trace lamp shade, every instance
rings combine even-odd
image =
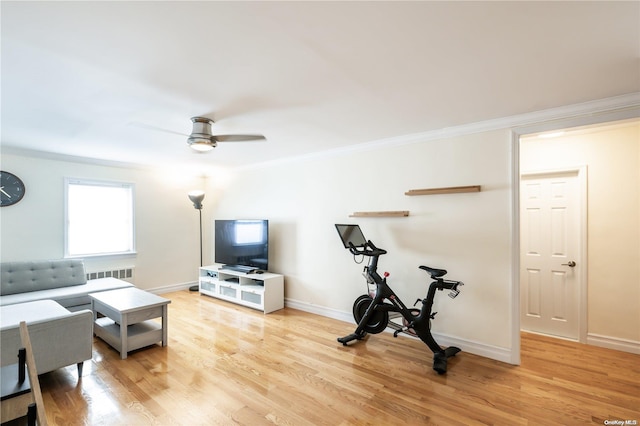
[[[200,190],[195,190],[188,193],[188,195],[189,199],[193,202],[194,208],[198,209],[198,210],[202,209],[202,202],[204,198],[205,194],[204,191]]]

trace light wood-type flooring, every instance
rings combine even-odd
[[[507,425],[556,425],[611,424],[616,420],[633,424],[640,423],[640,355],[636,355],[523,333],[521,366],[514,366],[463,352],[451,360],[448,374],[441,376],[432,371],[432,355],[424,343],[409,337],[393,338],[391,333],[372,334],[365,340],[344,348],[335,338],[353,332],[355,325],[287,308],[268,315],[184,290],[163,295],[173,301],[169,306],[169,343],[167,347],[154,346],[130,353],[126,360],[102,341],[94,337],[93,359],[85,363],[83,377],[78,382],[75,365],[40,376],[49,423],[55,425],[268,425],[463,425],[484,424]]]

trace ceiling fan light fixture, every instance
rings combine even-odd
[[[188,142],[189,146],[194,150],[200,152],[206,152],[212,150],[216,145],[215,141],[208,138],[196,137],[189,137]]]
[[[192,132],[187,141],[190,147],[196,151],[201,152],[206,152],[211,150],[216,147],[217,143],[211,134],[211,125],[213,121],[205,117],[192,117],[191,120],[193,124]]]

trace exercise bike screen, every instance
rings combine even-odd
[[[340,237],[345,248],[350,248],[349,242],[356,247],[364,247],[366,243],[366,240],[359,226],[360,225],[356,225],[336,224],[336,228]]]

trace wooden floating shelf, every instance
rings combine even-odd
[[[405,217],[409,216],[409,211],[378,211],[376,212],[355,212],[348,217]]]
[[[479,192],[481,191],[481,185],[473,185],[471,186],[443,187],[441,188],[419,189],[410,190],[404,193],[408,196],[427,195],[441,194],[456,193]]]

